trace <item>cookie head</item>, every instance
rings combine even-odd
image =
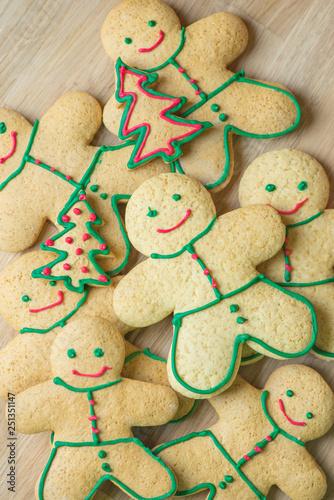
[[[58,335],[52,346],[50,359],[53,373],[55,377],[61,378],[65,383],[78,388],[87,388],[105,384],[111,382],[120,378],[120,374],[123,366],[125,353],[124,348],[124,342],[118,330],[107,320],[95,317],[88,317],[81,320],[73,321],[63,329],[62,333]]]
[[[267,400],[267,409],[271,417],[280,428],[291,435],[303,441],[307,441],[315,439],[322,436],[330,429],[334,422],[334,395],[331,389],[320,375],[312,369],[304,365],[287,365],[275,371],[269,378],[265,387],[269,392]]]
[[[173,9],[159,0],[125,0],[110,11],[101,29],[102,42],[107,53],[115,61],[119,56],[124,63],[144,69],[149,69],[161,65],[176,51],[181,41],[181,27],[179,19]]]
[[[216,212],[212,199],[207,190],[195,180],[180,174],[169,173],[158,176],[148,180],[141,185],[131,197],[126,210],[126,225],[130,240],[137,250],[143,254],[149,256],[153,253],[166,255],[177,252],[208,227]]]
[[[271,151],[259,157],[248,166],[240,182],[239,193],[239,199],[242,207],[257,204],[268,204],[275,208],[281,216],[284,223],[288,225],[303,221],[325,209],[328,201],[329,193],[329,183],[327,175],[321,165],[311,156],[301,151],[288,149]]]

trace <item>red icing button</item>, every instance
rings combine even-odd
[[[292,269],[288,264],[285,264],[285,266],[288,272],[289,270],[289,273]]]
[[[87,267],[86,266],[82,266],[81,268],[81,272],[84,273],[88,273],[89,271]]]
[[[84,251],[80,248],[77,248],[76,251],[76,255],[81,255],[83,252]]]
[[[70,175],[66,175],[66,179],[69,180],[71,180],[72,179]]]
[[[66,243],[72,244],[73,242],[72,238],[70,237],[66,237],[65,240]]]
[[[289,256],[291,253],[292,252],[288,249],[287,249],[284,251],[285,255]]]
[[[82,194],[80,195],[79,196],[79,200],[86,200],[86,195]]]
[[[263,451],[260,447],[256,446],[255,445],[254,450],[255,452],[259,452],[258,453]]]
[[[51,269],[49,267],[45,267],[43,271],[43,274],[46,275],[50,275],[51,273]]]
[[[51,167],[51,171],[54,172],[55,171],[55,167]]]
[[[184,69],[180,67],[179,66],[178,71],[181,73],[185,72],[184,71]]]
[[[54,241],[52,239],[48,239],[45,241],[45,245],[48,246],[54,246]]]
[[[287,236],[285,239],[286,244],[289,240],[289,238]]]
[[[63,217],[62,215],[62,221],[65,222],[69,222],[70,218],[68,215],[64,215]]]
[[[92,426],[92,432],[94,433],[98,433],[99,431],[100,430],[96,429]]]
[[[195,93],[197,95],[199,95],[201,92],[201,90],[196,90]]]
[[[93,400],[91,400],[89,401],[90,405],[94,405],[95,403],[95,401]]]
[[[204,271],[204,275],[208,275],[210,273],[209,269],[206,268]]]
[[[87,420],[94,421],[92,420],[97,420],[97,417],[95,416],[91,416],[87,418],[89,419]]]
[[[270,442],[272,439],[270,436],[266,436],[265,440],[266,438],[266,441]]]
[[[103,282],[107,282],[108,281],[106,277],[107,276],[101,275],[99,277],[99,281]]]
[[[195,260],[199,259],[198,258],[197,254],[192,254],[191,257]]]
[[[107,247],[106,244],[105,245],[104,243],[100,245],[100,249],[102,250],[106,250]]]
[[[243,458],[246,460],[249,460],[250,457],[247,455],[246,454]]]
[[[78,208],[74,208],[73,210],[74,214],[79,215],[81,212],[82,211]]]
[[[40,164],[40,160],[36,159],[35,162],[36,165],[39,165]]]
[[[63,267],[65,270],[69,270],[70,269],[70,265],[67,263],[66,262],[63,266]]]
[[[196,80],[192,78],[188,80],[190,81],[188,82],[192,83],[196,83]]]
[[[85,233],[84,233],[82,237],[83,241],[87,241],[85,240],[89,239],[89,234]]]
[[[96,218],[96,214],[92,213],[90,215],[90,219],[91,221],[95,221],[97,217]]]

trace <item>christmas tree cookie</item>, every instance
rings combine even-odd
[[[177,488],[173,473],[132,434],[131,427],[140,426],[160,425],[169,421],[175,414],[178,406],[177,397],[171,389],[162,386],[121,378],[124,359],[124,345],[120,333],[104,319],[93,318],[74,322],[66,327],[54,342],[51,351],[51,362],[53,379],[22,392],[16,398],[16,431],[31,434],[50,430],[54,432],[52,450],[47,464],[36,486],[36,498],[40,500],[57,499],[79,500],[89,498],[104,481],[112,481],[132,497],[139,499],[162,499],[171,497]]]
[[[219,420],[214,426],[207,430],[192,433],[158,447],[153,453],[162,458],[166,464],[172,466],[178,481],[178,489],[177,496],[188,496],[202,490],[209,490],[208,499],[245,500],[265,499],[272,485],[276,485],[291,499],[321,500],[325,495],[327,486],[325,474],[305,447],[305,442],[321,437],[329,430],[334,422],[334,397],[333,392],[321,376],[311,368],[301,365],[288,365],[278,369],[271,375],[262,391],[255,388],[238,376],[233,384],[225,393],[211,399],[210,402],[218,414]]]
[[[84,293],[79,295],[73,291],[65,290],[61,282],[32,279],[31,273],[36,265],[45,265],[50,257],[47,252],[35,251],[22,256],[7,267],[0,277],[0,312],[4,319],[16,330],[21,332],[0,351],[0,397],[7,398],[8,392],[18,393],[34,385],[44,382],[52,377],[50,361],[50,351],[52,343],[68,322],[84,318],[99,317],[107,320],[124,335],[132,329],[118,319],[113,308],[113,295],[115,287],[122,277],[114,277],[112,285],[105,289],[88,287]],[[123,377],[169,386],[165,360],[156,356],[147,349],[143,351],[125,340],[125,362],[122,372]],[[183,419],[192,412],[196,404],[194,400],[178,394],[179,408],[173,420]],[[62,303],[48,308],[44,306],[53,304],[61,293],[63,297]],[[30,312],[38,309],[39,312]]]
[[[125,323],[134,327],[143,327],[156,323],[173,312],[174,335],[168,362],[168,377],[173,388],[184,395],[207,399],[228,388],[232,383],[239,367],[243,343],[271,357],[293,358],[309,351],[315,342],[316,324],[313,308],[305,298],[279,287],[257,271],[256,266],[274,256],[281,248],[284,241],[285,229],[280,217],[274,209],[265,205],[244,208],[226,214],[217,218],[213,202],[207,190],[198,181],[179,174],[168,173],[160,175],[145,182],[133,194],[126,209],[126,226],[130,240],[136,249],[149,258],[130,271],[117,286],[114,295],[114,306],[117,316]]]
[[[326,208],[329,195],[329,180],[322,166],[311,156],[301,151],[286,149],[267,153],[256,159],[246,170],[240,182],[239,193],[240,204],[244,207],[260,203],[265,203],[273,207],[281,216],[286,228],[284,244],[279,252],[271,259],[262,264],[258,269],[275,282],[306,297],[314,306],[318,324],[318,336],[313,349],[314,353],[326,360],[334,360],[334,274],[333,270],[334,260],[333,244],[334,238],[334,211]]]
[[[221,189],[230,181],[233,168],[232,134],[253,138],[276,138],[291,131],[299,124],[300,110],[297,102],[290,92],[277,84],[245,78],[244,71],[233,73],[226,68],[246,49],[248,38],[247,29],[241,19],[230,13],[220,12],[200,20],[185,28],[181,28],[180,20],[172,8],[159,0],[124,0],[111,10],[102,27],[102,42],[107,53],[116,64],[116,91],[105,107],[103,119],[107,128],[122,139],[127,138],[129,132],[137,137],[137,146],[143,150],[137,159],[132,155],[127,164],[131,168],[166,149],[166,140],[184,139],[189,132],[194,139],[182,145],[182,158],[175,149],[171,152],[175,159],[171,167],[178,171],[194,177],[209,188]],[[166,121],[166,108],[173,112],[173,119]],[[179,97],[176,109],[167,100]],[[183,123],[172,123],[176,118]],[[180,124],[185,131],[180,131]],[[202,129],[194,130],[201,125]]]

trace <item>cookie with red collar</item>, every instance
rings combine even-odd
[[[256,266],[274,256],[284,244],[285,228],[280,217],[272,207],[261,205],[239,209],[217,217],[215,207],[208,191],[196,180],[180,174],[170,173],[161,175],[144,182],[132,196],[126,209],[126,226],[130,241],[136,249],[149,258],[132,269],[115,288],[113,309],[122,322],[134,327],[143,327],[156,323],[173,312],[174,335],[168,361],[168,377],[173,388],[188,397],[209,398],[227,389],[232,383],[238,371],[243,345],[247,344],[261,353],[276,358],[293,358],[308,352],[314,344],[316,333],[316,322],[313,308],[305,298],[279,287],[257,271]]]
[[[120,334],[107,320],[96,318],[75,321],[64,328],[53,344],[51,351],[51,362],[53,378],[21,393],[16,397],[16,431],[31,434],[49,430],[54,432],[53,443],[49,460],[36,486],[36,498],[47,500],[64,498],[71,500],[89,498],[103,482],[110,480],[134,498],[164,499],[173,495],[176,489],[174,474],[131,433],[131,426],[165,425],[175,415],[178,405],[177,397],[172,390],[163,386],[122,378],[121,373],[124,361],[124,343]]]
[[[301,365],[285,365],[271,374],[263,390],[257,389],[238,376],[233,384],[225,393],[209,400],[219,417],[218,422],[209,429],[199,432],[195,432],[160,446],[154,450],[154,454],[161,457],[167,465],[172,466],[178,481],[178,489],[177,496],[188,496],[203,490],[209,490],[209,499],[246,500],[265,500],[271,486],[276,485],[291,499],[321,500],[325,495],[327,487],[325,474],[305,447],[305,442],[321,437],[329,430],[334,422],[334,396],[332,390],[318,373],[309,367]]]
[[[166,155],[169,150],[175,157],[171,167],[177,171],[194,177],[209,188],[221,189],[231,180],[233,166],[232,134],[255,138],[276,138],[293,130],[299,124],[300,110],[297,102],[290,92],[278,84],[245,78],[244,71],[234,73],[226,68],[246,49],[248,38],[247,28],[241,19],[231,13],[218,12],[183,28],[177,15],[171,7],[160,0],[124,0],[111,10],[101,27],[102,42],[107,53],[116,64],[116,91],[105,107],[103,119],[107,128],[122,139],[130,137],[136,139],[135,154],[129,158],[128,165],[132,168],[153,157]],[[182,142],[182,150],[178,152],[176,147],[171,151],[171,141],[176,139]],[[184,144],[187,134],[191,134],[192,140]]]
[[[315,309],[318,325],[318,334],[313,350],[316,355],[329,361],[334,359],[334,254],[333,250],[334,238],[334,210],[326,208],[329,196],[329,180],[323,167],[311,156],[301,151],[289,149],[267,152],[255,160],[249,165],[240,181],[239,192],[240,205],[244,207],[260,203],[265,203],[274,207],[281,216],[286,228],[285,240],[281,250],[271,259],[262,264],[258,269],[274,281],[279,283],[287,289],[295,291],[310,300]]]

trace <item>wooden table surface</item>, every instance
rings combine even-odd
[[[244,68],[247,76],[281,83],[293,91],[301,105],[302,115],[301,125],[292,134],[276,140],[255,140],[235,137],[235,173],[227,189],[214,197],[220,214],[238,207],[237,190],[240,177],[247,165],[260,154],[273,149],[291,147],[303,150],[315,156],[325,168],[334,186],[334,150],[332,143],[334,135],[333,31],[334,1],[320,0],[168,0],[178,13],[184,26],[215,12],[226,10],[240,16],[248,27],[250,38],[246,51],[230,68],[235,71]],[[35,118],[40,118],[61,95],[69,91],[81,90],[90,93],[104,105],[114,90],[113,64],[104,51],[100,39],[100,29],[104,18],[118,0],[0,0],[0,106],[11,107],[33,122]],[[0,499],[34,500],[34,485],[46,462],[49,452],[49,435],[18,436],[17,445],[18,455],[16,493],[7,492],[5,475],[8,471],[6,443],[7,428],[4,413],[5,405],[2,400],[0,411]],[[192,431],[205,429],[216,421],[216,416],[208,402],[202,402],[190,418],[182,423],[155,428],[135,429],[135,433],[148,447]],[[130,334],[127,338],[143,348],[148,346],[155,353],[166,357],[171,339],[171,318],[142,331]],[[334,500],[334,428],[326,436],[306,445],[327,474],[328,484],[327,500]],[[262,388],[269,374],[285,362],[266,358],[255,364],[241,369],[241,374],[257,387]],[[334,389],[334,363],[325,362],[310,354],[297,361],[316,368]],[[122,499],[128,497],[111,484],[105,483],[93,500]],[[0,317],[0,346],[4,345],[17,334]],[[117,140],[102,126],[93,143],[111,145]],[[19,255],[0,252],[1,270]],[[287,497],[273,486],[267,499],[282,500]],[[53,229],[50,224],[44,229],[43,238]]]

